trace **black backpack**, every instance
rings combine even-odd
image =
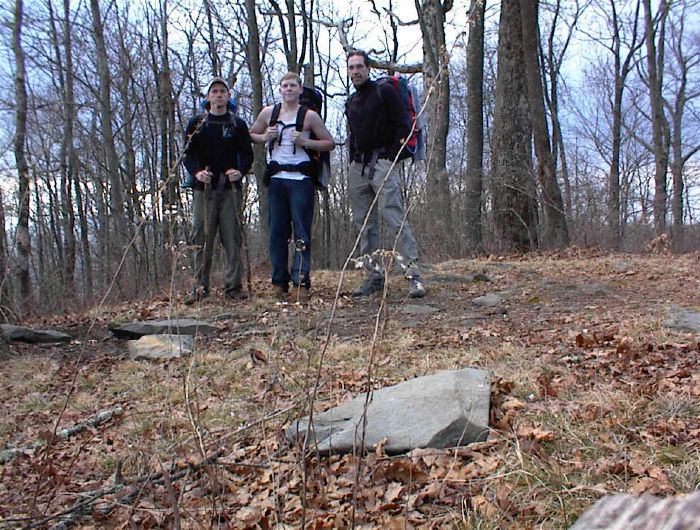
[[[330,177],[330,152],[320,152],[312,149],[304,148],[310,159],[311,163],[311,167],[309,171],[303,173],[310,174],[315,188],[321,191],[327,190]],[[308,110],[314,110],[320,117],[323,104],[323,97],[319,90],[310,87],[304,86],[303,91],[299,99],[300,107],[297,113],[294,126],[297,131],[302,132],[305,117]],[[269,125],[272,126],[279,124],[279,116],[281,109],[281,102],[274,105],[271,113]],[[268,149],[271,154],[274,145],[271,141]],[[317,139],[312,131],[310,137],[312,139]]]

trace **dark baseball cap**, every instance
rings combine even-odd
[[[205,94],[208,94],[214,84],[220,84],[224,85],[227,91],[230,90],[227,82],[224,78],[220,77],[214,77],[207,85],[205,90]]]

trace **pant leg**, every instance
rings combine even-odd
[[[399,177],[399,169],[397,164],[392,170],[381,189],[379,201],[379,209],[382,220],[387,229],[392,247],[395,240],[397,250],[406,260],[405,265],[409,268],[405,272],[410,275],[420,275],[416,263],[418,259],[417,244],[407,218],[404,222],[405,209],[404,208]],[[375,173],[372,183],[373,189],[378,190],[391,166],[391,160],[379,159],[375,166]]]
[[[209,288],[209,280],[212,258],[214,238],[216,234],[217,224],[216,206],[207,196],[206,192],[201,190],[194,190],[193,195],[193,231],[191,243],[194,247],[194,255],[195,287],[201,287],[208,291]]]
[[[348,197],[351,205],[353,222],[359,233],[367,215],[370,215],[365,229],[362,233],[361,238],[360,255],[370,254],[381,246],[376,205],[370,213],[370,206],[375,197],[375,193],[371,185],[371,181],[368,174],[369,168],[365,168],[364,175],[362,174],[363,164],[356,162],[351,162],[348,173]]]
[[[239,216],[243,214],[240,212],[241,196],[241,191],[234,186],[232,190],[224,190],[218,201],[218,211],[219,237],[226,253],[226,272],[224,284],[226,293],[241,289],[242,283],[242,272],[243,268],[241,259],[242,231]]]
[[[268,187],[269,227],[270,231],[269,242],[269,252],[272,271],[272,284],[287,287],[290,279],[288,267],[288,242],[291,236],[291,215],[287,190],[285,179],[272,178]]]
[[[311,178],[298,181],[289,180],[287,183],[291,217],[293,229],[295,250],[292,262],[291,278],[293,285],[300,285],[310,288],[311,250],[311,241],[314,205],[314,193],[313,184]],[[299,247],[303,248],[300,252]]]

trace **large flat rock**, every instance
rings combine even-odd
[[[35,330],[27,327],[17,326],[3,323],[0,327],[0,331],[5,338],[10,341],[19,341],[36,344],[37,343],[47,343],[68,342],[73,339],[71,336],[61,332],[50,330]]]
[[[140,321],[112,327],[110,329],[117,338],[124,339],[137,339],[146,335],[170,334],[195,336],[198,335],[207,335],[219,332],[220,328],[208,322],[194,319],[182,318],[177,319],[171,319]]]
[[[364,448],[369,449],[387,437],[385,449],[388,454],[398,454],[417,448],[442,448],[458,446],[485,440],[488,433],[490,386],[487,372],[468,368],[455,371],[447,371],[410,380],[400,384],[374,391],[368,405]],[[317,448],[323,455],[330,452],[347,453],[360,446],[362,435],[362,418],[366,397],[364,393],[344,404],[314,416],[310,437],[314,436]],[[305,417],[292,424],[285,432],[289,441],[302,440],[309,426],[309,418]]]

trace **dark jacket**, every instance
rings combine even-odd
[[[223,174],[229,169],[237,169],[244,175],[250,171],[254,157],[248,128],[244,121],[228,112],[220,116],[208,114],[204,116],[197,116],[190,119],[185,132],[185,155],[183,164],[191,175],[207,168],[213,173],[211,185],[212,189],[218,189],[218,178],[225,178],[224,189],[231,189],[231,184]],[[194,189],[203,190],[205,184],[195,179]],[[201,121],[201,127],[197,128]]]
[[[371,158],[373,151],[379,150],[379,158],[393,159],[399,151],[402,141],[409,135],[411,128],[411,119],[407,110],[402,104],[398,93],[389,83],[378,85],[375,81],[369,80],[355,90],[357,91],[348,98],[346,105],[346,112],[349,128],[349,147],[351,160],[368,162]],[[381,98],[379,93],[381,89]]]

